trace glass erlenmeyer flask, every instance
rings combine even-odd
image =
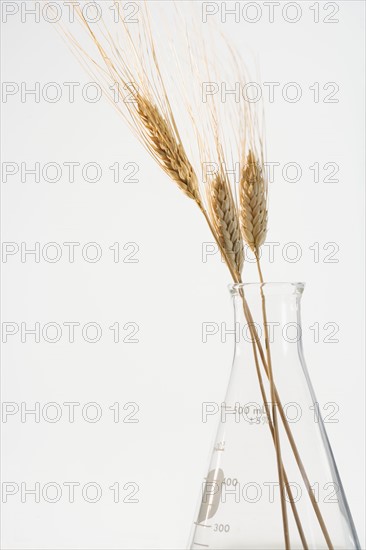
[[[301,335],[300,302],[304,286],[300,283],[233,284],[230,288],[234,304],[236,335],[235,354],[229,383],[224,402],[219,405],[219,423],[209,468],[201,488],[199,510],[194,523],[189,548],[278,550],[283,548],[300,549],[338,549],[351,550],[360,548],[354,525],[304,360]]]

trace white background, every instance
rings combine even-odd
[[[2,397],[4,402],[60,403],[64,414],[59,422],[35,421],[31,415],[22,424],[19,413],[2,422],[2,481],[28,484],[55,482],[99,483],[104,493],[98,504],[87,503],[76,488],[74,504],[68,502],[66,488],[59,503],[35,502],[32,496],[21,504],[19,492],[2,505],[2,544],[5,549],[99,549],[185,548],[216,422],[201,423],[201,402],[222,400],[233,352],[233,340],[221,343],[219,334],[202,343],[202,322],[232,323],[231,305],[226,285],[231,281],[217,254],[202,260],[202,244],[213,240],[195,205],[184,197],[148,156],[107,101],[88,103],[77,91],[75,103],[69,103],[65,87],[61,100],[54,103],[29,97],[22,103],[20,93],[2,100],[3,162],[26,163],[98,162],[104,171],[99,183],[87,183],[77,169],[75,183],[69,183],[66,168],[57,184],[29,177],[22,183],[20,172],[3,182],[2,241],[28,244],[59,242],[64,254],[58,263],[36,262],[30,255],[23,264],[19,253],[3,261],[2,322],[27,323],[97,322],[104,331],[99,343],[87,343],[76,328],[75,343],[68,343],[66,327],[59,343],[35,342],[31,336],[22,344],[18,332],[3,346]],[[267,159],[282,165],[293,161],[302,166],[302,178],[296,183],[285,181],[279,168],[270,190],[270,229],[267,241],[279,243],[272,264],[266,252],[262,263],[267,281],[306,281],[303,303],[304,344],[308,367],[321,406],[331,401],[338,405],[337,422],[326,424],[353,516],[364,548],[364,367],[363,281],[364,121],[363,38],[364,2],[337,2],[339,23],[325,24],[325,3],[319,3],[320,22],[315,24],[310,2],[301,2],[302,15],[298,23],[287,23],[279,10],[272,24],[262,3],[263,16],[256,24],[213,16],[217,24],[245,56],[256,56],[263,82],[281,82],[274,103],[266,101]],[[90,80],[50,23],[36,23],[30,15],[23,24],[19,12],[2,25],[2,80],[19,84],[81,82],[81,87]],[[110,326],[119,321],[122,328],[129,321],[139,324],[138,343],[114,343]],[[138,504],[114,503],[110,485],[139,484]],[[138,163],[137,183],[113,183],[112,164]],[[338,182],[314,182],[313,163],[338,163]],[[138,423],[114,423],[110,406],[119,401],[123,417],[133,409],[121,408],[130,401],[139,404]],[[133,249],[123,250],[125,243],[138,243],[137,263],[114,262],[110,246],[119,241],[122,259]],[[83,404],[98,402],[104,414],[97,424],[84,421],[80,412]],[[83,260],[80,250],[88,242],[98,242],[104,254],[98,263]],[[289,103],[280,95],[283,85],[296,81],[304,92],[298,103]],[[285,261],[282,253],[290,241],[301,245],[302,255],[298,262]],[[323,84],[338,83],[337,103],[324,103]],[[338,343],[325,343],[327,322],[339,324]],[[336,263],[325,263],[325,243],[337,243]],[[65,402],[80,402],[74,423],[68,423]],[[69,262],[63,242],[79,242],[74,264]],[[319,81],[322,100],[315,104],[310,86]],[[153,14],[168,10],[169,2],[152,2]],[[256,280],[255,268],[247,262],[244,273],[247,281]],[[320,343],[316,343],[310,325],[320,324]],[[314,261],[313,243],[320,243],[320,261]],[[187,1],[181,9],[192,9]]]

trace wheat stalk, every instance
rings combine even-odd
[[[246,242],[255,255],[261,285],[260,290],[262,302],[262,311],[267,361],[267,369],[270,387],[272,406],[273,437],[275,447],[281,498],[281,504],[285,544],[286,550],[290,550],[289,528],[285,495],[286,491],[286,475],[283,466],[280,438],[277,415],[277,407],[276,390],[273,372],[269,338],[265,296],[263,290],[264,281],[260,265],[259,248],[264,243],[267,232],[267,221],[268,217],[267,206],[267,189],[262,170],[255,158],[253,152],[249,150],[246,165],[243,170],[240,185],[240,219],[242,232]]]
[[[208,201],[214,228],[217,233],[219,241],[228,261],[239,278],[243,267],[244,259],[243,242],[240,230],[240,225],[237,210],[228,181],[222,173],[218,173],[210,183],[208,190]]]
[[[257,254],[260,247],[265,241],[267,232],[268,211],[267,208],[267,188],[262,170],[256,160],[254,155],[250,149],[247,158],[247,162],[242,171],[239,193],[240,207],[240,222],[243,236],[250,249]]]
[[[181,141],[161,76],[153,41],[148,24],[142,20],[143,32],[135,42],[126,25],[122,29],[130,47],[126,50],[133,55],[121,54],[120,47],[114,41],[108,29],[104,26],[101,34],[106,40],[110,53],[104,48],[75,1],[76,11],[81,22],[85,26],[103,61],[104,68],[84,50],[70,33],[65,33],[71,43],[85,61],[100,75],[103,88],[106,94],[116,82],[124,89],[131,83],[136,83],[135,89],[139,90],[135,96],[135,102],[125,104],[128,115],[125,119],[163,170],[171,177],[185,194],[196,202],[206,219],[233,278],[235,282],[241,282],[241,273],[244,261],[242,230],[244,238],[259,260],[258,250],[265,240],[267,229],[267,190],[265,180],[255,162],[255,155],[250,151],[247,158],[247,165],[242,171],[240,186],[240,216],[232,195],[230,184],[224,174],[220,173],[214,177],[208,186],[209,214],[203,205],[195,172],[188,158]],[[268,341],[268,334],[266,332],[267,362],[255,328],[253,328],[254,343],[253,347],[258,373],[259,366],[256,354],[256,345],[260,354],[264,369],[270,380],[272,402],[281,405],[274,383]],[[275,441],[280,478],[282,504],[284,501],[284,481],[285,473],[280,452],[278,428],[275,407],[273,413],[273,434]],[[152,60],[151,66],[156,78],[150,79],[143,61],[140,63],[141,48],[136,46],[146,41],[147,56]],[[281,416],[302,475],[306,476],[285,417],[280,409]],[[322,517],[315,502],[314,507],[323,530],[327,534]],[[250,311],[242,294],[245,315],[249,322],[251,318]],[[284,520],[286,548],[289,547],[286,516]],[[244,117],[250,131],[253,120]],[[221,160],[223,156],[219,145],[217,151]],[[215,131],[208,133],[218,138],[219,133]],[[216,109],[213,109],[213,117],[217,117]],[[266,326],[265,307],[264,309],[264,323]],[[133,59],[131,67],[127,60]],[[123,114],[118,104],[116,109]]]

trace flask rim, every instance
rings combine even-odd
[[[258,292],[263,291],[265,295],[292,294],[302,295],[305,287],[305,282],[266,282],[262,283],[258,282],[246,282],[244,283],[233,283],[228,285],[228,289],[233,296],[240,295],[240,291],[245,293],[250,292]]]

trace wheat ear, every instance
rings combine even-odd
[[[236,206],[231,191],[229,184],[223,174],[217,174],[210,183],[208,190],[208,201],[211,215],[218,238],[227,260],[240,280],[240,276],[243,266],[244,260],[243,241],[241,236],[239,219]]]
[[[267,187],[263,175],[262,170],[257,163],[252,151],[249,151],[246,165],[242,171],[239,193],[240,207],[240,222],[243,235],[246,242],[253,252],[257,253],[260,247],[266,240],[268,215],[267,206]]]
[[[140,95],[136,97],[137,105],[137,115],[143,127],[141,136],[152,155],[162,168],[177,184],[184,193],[190,198],[201,204],[201,201],[197,177],[184,149],[180,141],[176,137],[174,128],[170,122],[162,115],[157,107],[147,99]]]

